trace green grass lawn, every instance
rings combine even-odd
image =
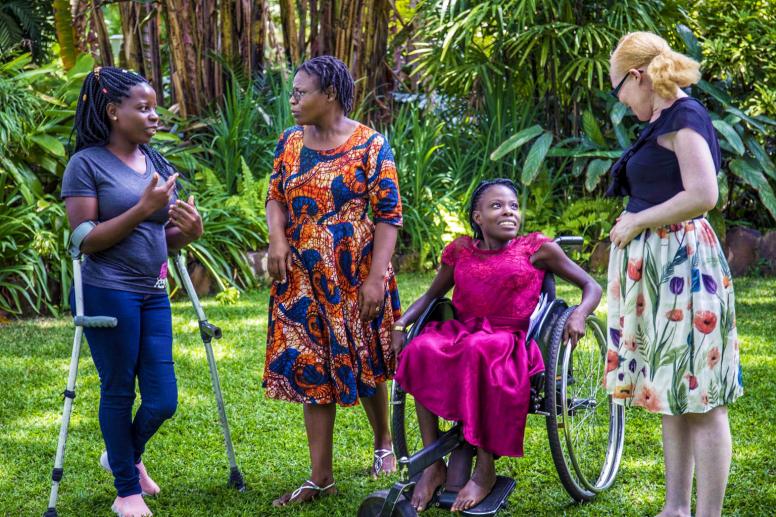
[[[366,476],[372,453],[370,428],[361,407],[339,410],[335,432],[335,474],[341,495],[293,509],[274,510],[269,502],[280,493],[295,487],[308,476],[308,455],[300,405],[266,400],[260,386],[264,357],[268,294],[264,290],[243,296],[236,305],[222,306],[211,299],[204,304],[210,320],[223,327],[224,337],[215,348],[236,454],[249,489],[242,494],[227,488],[228,468],[205,356],[192,309],[187,302],[174,303],[175,354],[180,396],[179,411],[152,440],[143,459],[163,492],[148,504],[157,516],[220,515],[293,515],[316,516],[355,515],[361,499],[371,492],[389,486],[390,480],[372,481]],[[41,515],[46,508],[67,373],[73,333],[68,318],[27,320],[0,326],[0,494],[0,515]],[[776,438],[772,425],[776,415],[773,376],[776,366],[776,280],[744,279],[736,280],[739,337],[742,343],[746,395],[731,407],[734,455],[724,515],[773,515],[776,511]],[[653,515],[659,511],[663,497],[663,475],[659,418],[637,409],[626,413],[626,445],[620,473],[613,487],[590,504],[573,505],[557,479],[550,455],[542,417],[531,416],[526,434],[526,457],[521,459],[500,459],[497,465],[498,472],[516,477],[518,486],[504,515]],[[111,478],[96,462],[103,447],[97,420],[99,387],[97,374],[84,344],[58,507],[61,515],[112,515],[109,508],[115,494]],[[418,296],[431,280],[431,275],[400,275],[399,284],[405,305]],[[578,296],[568,287],[561,287],[560,296],[572,301]]]

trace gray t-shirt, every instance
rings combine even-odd
[[[167,285],[167,247],[164,227],[168,219],[168,207],[159,210],[140,224],[123,240],[109,248],[86,256],[82,268],[82,277],[85,284],[94,286],[146,294],[164,293]],[[144,174],[136,172],[105,147],[95,146],[81,150],[72,156],[66,168],[63,179],[61,197],[96,197],[98,202],[98,223],[109,220],[124,213],[138,203],[145,189],[152,179],[154,167],[146,156],[146,170]]]

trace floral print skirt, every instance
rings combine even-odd
[[[718,406],[729,404],[743,394],[743,389],[735,315],[734,293],[729,267],[716,235],[705,218],[698,219],[642,232],[623,249],[612,247],[608,272],[608,343],[606,372],[604,382],[615,403],[641,406],[652,412],[666,414],[704,413]]]

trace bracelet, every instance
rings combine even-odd
[[[406,326],[401,324],[394,324],[392,328],[393,331],[405,332],[406,328]]]

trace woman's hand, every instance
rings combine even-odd
[[[580,338],[584,336],[585,332],[585,324],[586,318],[584,313],[578,309],[577,309],[572,312],[565,325],[563,335],[563,344],[571,340],[572,347],[575,347]]]
[[[201,217],[195,205],[194,196],[189,196],[187,203],[177,199],[176,203],[170,207],[169,212],[170,221],[178,228],[185,237],[191,241],[198,239],[203,233],[203,225]]]
[[[385,288],[382,279],[375,280],[368,277],[361,287],[358,300],[359,304],[359,316],[363,322],[368,322],[374,319],[378,314],[384,302],[385,292]]]
[[[270,237],[268,253],[268,274],[275,280],[281,282],[286,282],[287,274],[291,268],[291,258],[290,247],[284,234],[274,238]]]
[[[406,333],[398,330],[392,330],[392,336],[391,347],[394,353],[397,355],[400,353],[404,346],[406,339]]]
[[[617,218],[616,223],[610,231],[610,242],[623,250],[639,233],[641,233],[644,229],[639,222],[639,218],[637,214],[632,213],[625,211]]]
[[[176,186],[176,181],[179,174],[176,173],[171,176],[162,184],[157,186],[159,177],[158,173],[154,172],[149,184],[145,189],[138,204],[146,215],[149,216],[158,210],[167,206],[174,191]]]

